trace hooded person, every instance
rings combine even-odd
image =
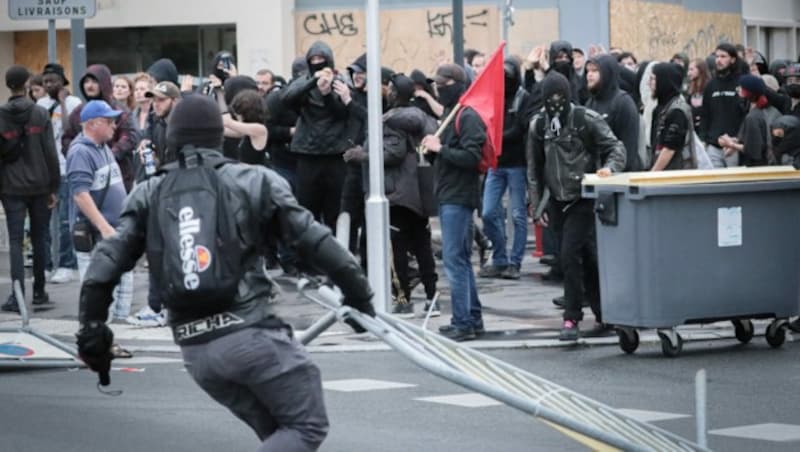
[[[739,164],[746,166],[766,166],[769,162],[769,116],[776,117],[780,114],[770,105],[766,96],[767,88],[761,77],[747,73],[738,79],[738,88],[739,96],[747,101],[749,105],[749,110],[743,121],[740,129],[734,137],[724,134],[719,139],[720,146],[727,152],[732,152],[738,154]]]
[[[534,112],[531,107],[530,96],[522,86],[522,71],[516,58],[507,57],[504,62],[504,114],[502,152],[498,159],[497,167],[489,169],[486,176],[481,215],[486,236],[492,243],[492,262],[481,269],[478,276],[488,278],[520,279],[520,263],[523,259],[528,230],[527,221],[527,194],[525,140],[529,124]],[[507,249],[505,211],[502,200],[508,190],[513,221],[513,239],[510,251]]]
[[[674,170],[693,168],[693,162],[685,160],[684,151],[687,145],[691,146],[692,119],[691,110],[681,94],[683,76],[681,67],[673,63],[658,63],[653,67],[650,85],[653,97],[657,102],[650,129],[651,133],[650,140],[654,163],[650,169],[653,171]]]
[[[640,171],[644,169],[639,157],[639,127],[635,127],[640,122],[640,117],[634,101],[627,93],[620,89],[620,72],[625,71],[632,74],[629,70],[621,66],[612,55],[605,54],[588,60],[585,67],[585,75],[590,96],[585,105],[600,114],[606,121],[616,137],[622,141],[626,149],[626,166],[625,171]]]
[[[144,182],[130,194],[115,234],[97,245],[81,288],[77,345],[80,357],[92,370],[106,376],[111,364],[109,350],[115,333],[105,324],[112,291],[122,273],[131,270],[146,250],[151,259],[150,268],[162,290],[165,307],[169,310],[169,325],[192,379],[206,392],[254,430],[264,450],[317,451],[329,430],[319,369],[275,309],[275,283],[264,274],[261,256],[263,244],[277,240],[290,243],[302,258],[312,264],[344,292],[343,303],[374,317],[371,301],[373,291],[354,257],[336,241],[328,228],[314,221],[311,214],[296,203],[285,180],[264,166],[226,162],[220,151],[224,125],[217,105],[206,96],[188,95],[176,106],[169,124],[168,141],[183,157],[188,169],[169,168]],[[233,222],[227,226],[237,233],[220,237],[221,224],[206,231],[207,208],[201,200],[170,191],[175,184],[199,184],[212,177],[219,199],[212,211]],[[206,265],[214,268],[187,274],[181,271],[181,244],[187,241],[208,247]],[[178,219],[161,208],[164,191],[185,203]],[[181,177],[181,171],[194,171],[199,163],[213,172],[201,180]],[[215,275],[228,270],[239,277],[224,286]],[[167,222],[173,227],[153,230],[148,224]],[[199,283],[194,287],[185,287],[184,277]],[[214,300],[201,304],[202,297]],[[165,259],[152,259],[158,253]],[[224,245],[214,243],[222,238]]]
[[[161,58],[149,66],[146,72],[158,83],[164,81],[168,81],[180,87],[179,76],[177,68],[172,60],[168,58]]]
[[[792,115],[783,115],[772,123],[770,134],[773,152],[778,164],[789,165],[793,165],[796,169],[800,169],[800,118]]]
[[[302,77],[308,74],[309,69],[308,64],[304,56],[297,56],[293,61],[291,67],[291,76],[292,80]]]
[[[30,237],[33,248],[34,306],[49,302],[45,287],[45,272],[47,257],[46,233],[50,219],[50,210],[56,203],[61,179],[52,126],[47,109],[35,104],[26,94],[26,83],[30,77],[29,70],[15,64],[6,71],[5,82],[11,93],[9,101],[0,107],[0,195],[8,229],[9,259],[11,280],[19,282],[24,296],[25,286],[25,270],[23,258],[24,225],[27,216],[30,220]],[[20,312],[17,298],[11,293],[2,307],[3,311]]]
[[[551,43],[549,51],[549,57],[550,71],[554,70],[568,79],[571,89],[571,99],[578,105],[584,104],[588,98],[588,93],[585,81],[575,73],[573,62],[573,46],[567,41],[559,40]]]
[[[616,138],[604,119],[594,111],[571,103],[571,85],[565,76],[552,70],[541,83],[544,100],[544,112],[537,115],[531,123],[526,146],[528,187],[531,210],[539,212],[539,204],[547,187],[550,194],[550,209],[536,218],[540,225],[551,223],[557,233],[561,233],[561,250],[559,257],[564,275],[564,317],[560,337],[564,341],[576,341],[580,334],[578,324],[583,318],[582,306],[584,298],[588,301],[597,322],[598,333],[608,331],[609,327],[603,323],[600,305],[599,278],[594,228],[594,202],[581,196],[581,181],[584,175],[595,173],[602,177],[623,171],[625,167],[626,152],[623,143]]]
[[[285,108],[295,111],[299,117],[291,143],[291,152],[297,156],[297,196],[299,202],[333,230],[340,212],[346,165],[342,155],[355,145],[350,119],[355,104],[352,100],[349,87],[334,71],[335,63],[332,48],[322,41],[315,41],[305,54],[309,73],[292,81],[289,86],[279,91],[280,99]]]
[[[132,189],[135,178],[133,159],[133,153],[138,141],[137,135],[133,121],[126,109],[113,99],[113,89],[110,69],[105,64],[95,64],[88,67],[85,74],[80,80],[78,85],[87,103],[92,100],[103,100],[115,110],[122,111],[116,120],[116,127],[113,138],[107,143],[116,159],[121,171],[125,188],[128,192]],[[75,108],[69,116],[69,125],[65,128],[62,138],[62,152],[66,155],[69,151],[69,147],[74,138],[81,132],[81,123],[80,118],[81,112],[86,103]]]
[[[412,105],[416,106],[437,120],[443,111],[442,105],[438,102],[436,94],[433,88],[433,80],[429,78],[419,69],[414,69],[411,73],[409,77],[413,80],[415,87],[414,95],[411,100]]]

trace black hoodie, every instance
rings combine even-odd
[[[700,112],[700,137],[708,144],[719,147],[718,140],[720,136],[726,134],[732,137],[736,136],[748,111],[747,101],[739,97],[736,90],[739,74],[734,65],[725,75],[718,73],[716,77],[710,80],[704,91],[702,106]]]
[[[669,170],[683,169],[683,159],[682,152],[686,144],[687,134],[690,129],[690,123],[685,112],[678,108],[671,108],[675,99],[679,102],[684,102],[681,92],[683,77],[682,70],[678,65],[671,63],[659,63],[654,66],[652,72],[656,79],[656,86],[654,95],[659,102],[653,115],[653,124],[651,128],[651,141],[654,152],[654,163],[662,149],[666,148],[674,151],[673,157],[664,169]]]
[[[620,89],[620,72],[627,69],[621,68],[615,57],[611,55],[601,55],[601,56],[589,59],[587,65],[592,64],[598,67],[600,79],[594,90],[590,90],[590,97],[585,106],[600,114],[606,121],[616,137],[622,141],[626,149],[626,166],[625,171],[639,171],[643,169],[638,153],[639,131],[639,116],[637,107],[630,95]]]
[[[504,126],[502,148],[502,153],[498,159],[498,167],[526,167],[525,140],[529,123],[534,113],[530,100],[529,94],[522,86],[522,76],[519,65],[515,58],[506,58],[503,65],[509,69],[506,73],[506,90],[504,102]]]
[[[125,108],[119,105],[117,101],[113,99],[113,89],[111,73],[108,67],[102,64],[95,64],[88,67],[85,74],[80,80],[78,85],[84,98],[88,100],[96,100],[86,95],[83,88],[84,81],[90,76],[98,81],[100,88],[100,95],[97,99],[105,100],[112,108],[123,112],[116,120],[117,126],[112,140],[107,143],[115,157],[122,173],[124,184],[128,193],[132,189],[135,176],[133,166],[133,151],[139,141],[134,124]],[[62,138],[62,152],[66,156],[72,141],[82,130],[80,122],[80,116],[84,103],[73,110],[69,117],[69,126],[64,131]]]
[[[59,160],[56,151],[52,127],[47,110],[37,105],[26,96],[17,96],[9,99],[8,103],[0,107],[0,142],[6,141],[4,137],[14,134],[25,127],[25,149],[18,158],[9,163],[0,163],[0,191],[1,195],[24,196],[38,196],[58,193],[60,181]]]
[[[349,109],[333,91],[324,96],[317,87],[317,80],[314,74],[308,74],[294,80],[287,88],[279,91],[281,100],[285,107],[298,113],[299,119],[291,145],[291,151],[298,154],[313,155],[340,155],[353,146],[352,139],[347,137],[348,127]],[[333,53],[330,47],[322,41],[316,41],[309,49],[306,55],[306,61],[310,62],[312,56],[319,55],[324,57],[328,67],[335,68]]]
[[[168,81],[173,83],[177,86],[180,86],[177,68],[172,60],[167,58],[162,58],[153,63],[147,70],[147,73],[153,77],[157,82]]]
[[[777,140],[774,136],[771,136],[773,144],[773,151],[778,162],[782,162],[782,157],[787,156],[791,158],[793,166],[797,169],[800,169],[800,119],[792,115],[784,115],[774,121],[771,127],[772,130],[779,129],[783,129],[784,135],[781,139]]]
[[[563,72],[559,71],[569,80],[571,87],[571,98],[576,105],[583,105],[587,100],[589,96],[585,80],[577,75],[574,69],[572,53],[573,53],[573,46],[567,41],[560,40],[552,42],[550,47],[549,56],[550,70],[559,70],[559,63],[556,63],[556,59],[562,51],[569,57],[569,64],[563,64]]]

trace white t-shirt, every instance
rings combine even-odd
[[[55,144],[59,160],[60,168],[60,173],[63,177],[66,173],[66,160],[62,152],[61,140],[63,133],[62,110],[60,106],[56,106],[50,116],[54,134]],[[68,95],[65,99],[65,104],[67,112],[67,117],[76,108],[83,103],[77,96]],[[50,109],[57,104],[57,100],[52,99],[49,95],[38,100],[37,104],[50,112]]]

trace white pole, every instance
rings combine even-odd
[[[707,448],[707,438],[706,407],[707,394],[706,391],[706,371],[702,369],[697,372],[695,380],[696,392],[696,417],[697,439],[697,444],[703,448]]]
[[[368,277],[375,294],[373,304],[377,312],[387,312],[391,304],[388,258],[389,254],[389,221],[388,202],[384,194],[384,167],[382,135],[382,118],[380,40],[379,0],[367,0],[366,6],[367,44],[367,73],[369,164],[369,196],[366,203]]]

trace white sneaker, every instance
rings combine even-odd
[[[75,278],[75,270],[67,268],[63,268],[59,267],[54,273],[48,282],[55,284],[62,284],[72,282]]]
[[[145,306],[135,314],[127,318],[126,321],[130,324],[143,327],[162,327],[167,325],[167,319],[166,310],[162,309],[159,313],[154,312],[149,306]]]

